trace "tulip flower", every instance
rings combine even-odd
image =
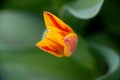
[[[46,27],[46,30],[44,38],[37,43],[36,46],[43,50],[44,51],[45,51],[57,57],[61,57],[65,56],[67,57],[71,56],[71,55],[74,51],[76,49],[77,41],[78,43],[78,38],[76,34],[70,27],[57,17],[51,13],[46,11],[45,10],[43,14],[44,18]]]

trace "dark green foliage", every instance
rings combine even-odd
[[[120,50],[120,14],[120,9],[119,0],[87,0],[2,0],[0,3],[0,80],[120,80],[120,56],[119,58]],[[78,34],[79,38],[79,42],[76,50],[71,57],[67,58],[57,58],[37,48],[35,45],[41,38],[42,34],[45,28],[42,12],[44,11],[48,11],[58,16],[65,22],[72,27],[73,30]]]

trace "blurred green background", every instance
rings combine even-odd
[[[119,58],[120,52],[120,9],[119,0],[1,0],[0,3],[0,80],[120,80],[120,56]],[[45,29],[44,21],[43,16],[43,11],[48,11],[56,15],[73,28],[74,31],[78,34],[79,38],[78,46],[76,50],[71,57],[67,58],[65,57],[61,58],[57,58],[37,48],[35,45],[41,38]]]

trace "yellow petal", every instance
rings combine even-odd
[[[62,41],[64,37],[64,36],[57,32],[55,31],[57,30],[51,29],[50,30],[46,32],[45,38],[51,39],[52,40],[62,45],[63,43],[63,41]]]
[[[71,33],[67,35],[64,39],[65,40],[63,40],[65,44],[64,55],[67,57],[71,56],[71,55],[74,51],[76,49],[77,41],[78,43],[78,38],[76,34],[75,33]]]
[[[42,40],[37,43],[36,46],[37,46],[44,51],[45,51],[53,55],[58,57],[62,57],[64,54],[64,49],[63,42],[62,41],[64,37],[57,32],[56,31],[54,28],[52,29],[51,29],[47,31],[46,30],[45,36]]]
[[[46,38],[45,39],[37,43],[36,46],[43,50],[44,51],[45,51],[57,57],[62,57],[64,54],[64,47],[60,44],[50,39]]]
[[[56,28],[56,29],[64,32],[65,34],[65,32],[69,33],[74,31],[70,28],[70,27],[57,17],[51,13],[49,12],[44,11],[44,16],[45,22],[47,29],[50,29],[52,27]]]

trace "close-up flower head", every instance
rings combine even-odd
[[[44,18],[46,26],[46,30],[47,28],[45,35],[43,39],[36,44],[36,46],[37,46],[41,49],[49,53],[58,57],[60,57],[64,56],[68,57],[72,54],[76,47],[78,41],[78,37],[77,36],[71,28],[57,17],[51,13],[50,12],[46,12],[45,10],[44,14]]]
[[[120,80],[120,19],[120,0],[1,0],[0,5],[0,80]]]

